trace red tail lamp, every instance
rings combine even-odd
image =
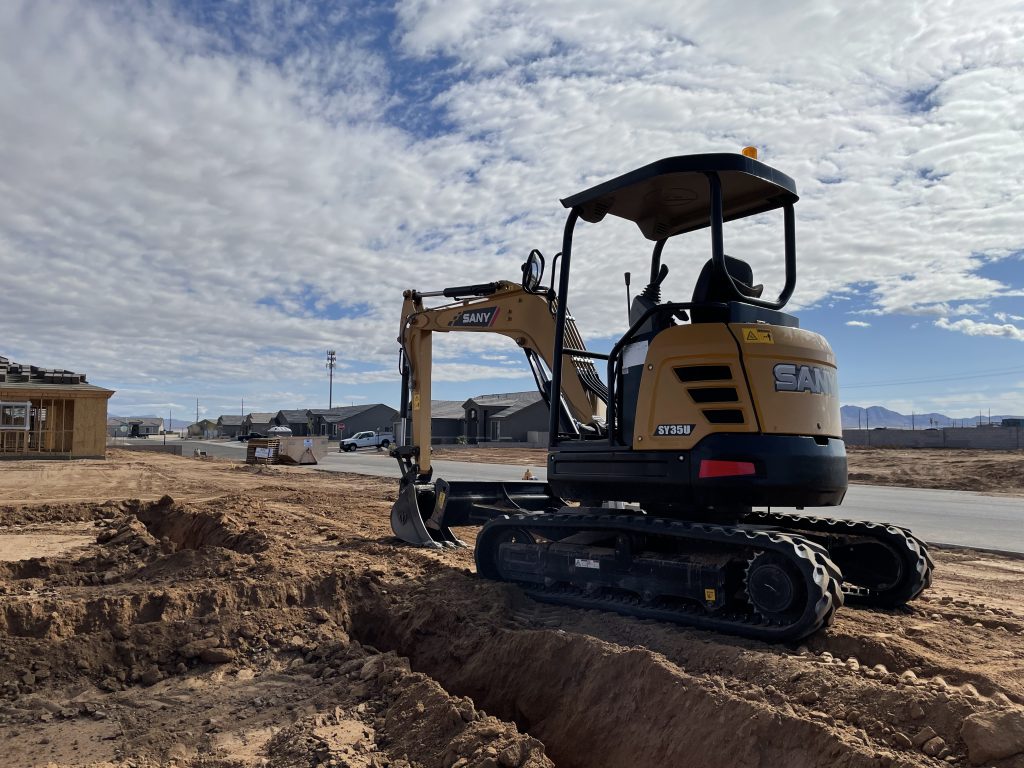
[[[732,461],[720,460],[710,460],[706,459],[701,461],[699,472],[699,478],[703,479],[708,478],[733,477],[736,476],[747,476],[756,474],[755,465],[751,462]]]

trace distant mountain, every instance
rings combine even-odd
[[[841,408],[842,428],[849,429],[885,427],[895,429],[925,429],[931,427],[972,427],[989,423],[989,417],[952,418],[940,413],[917,413],[909,415],[902,414],[880,406],[862,407],[844,404]],[[1003,418],[1022,418],[1008,415],[993,415],[991,417],[991,424],[999,424]]]

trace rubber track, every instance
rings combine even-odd
[[[889,524],[866,521],[841,520],[796,514],[767,511],[754,511],[743,517],[743,523],[769,525],[799,535],[803,533],[819,533],[862,537],[874,539],[886,545],[903,558],[903,580],[883,592],[845,583],[843,589],[847,604],[860,606],[892,608],[901,606],[914,599],[931,585],[933,564],[924,542],[914,537],[908,529]]]
[[[831,624],[835,612],[843,603],[840,572],[820,545],[789,533],[754,530],[741,527],[701,524],[632,515],[567,515],[524,514],[497,517],[487,522],[478,536],[475,554],[478,573],[493,579],[486,564],[481,568],[482,554],[492,536],[501,529],[512,528],[541,532],[547,529],[562,529],[616,531],[730,545],[738,548],[780,552],[800,570],[809,594],[803,614],[795,622],[784,625],[764,621],[754,613],[735,614],[711,614],[694,604],[692,608],[658,601],[647,603],[636,597],[607,594],[587,594],[572,585],[562,584],[552,587],[543,587],[527,582],[515,582],[524,592],[540,601],[591,609],[607,610],[631,616],[661,620],[772,642],[794,641],[807,636]]]

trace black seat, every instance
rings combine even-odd
[[[727,278],[714,269],[713,260],[709,259],[702,268],[695,285],[691,301],[698,304],[714,302],[719,303],[741,300],[735,293]],[[725,260],[727,270],[742,295],[758,299],[763,291],[763,285],[754,285],[752,269],[745,261],[726,255]],[[711,322],[720,321],[728,315],[712,308],[693,308],[691,312],[692,322]]]

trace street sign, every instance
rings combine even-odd
[[[129,429],[127,425],[121,425],[118,430],[122,433],[126,433]]]

